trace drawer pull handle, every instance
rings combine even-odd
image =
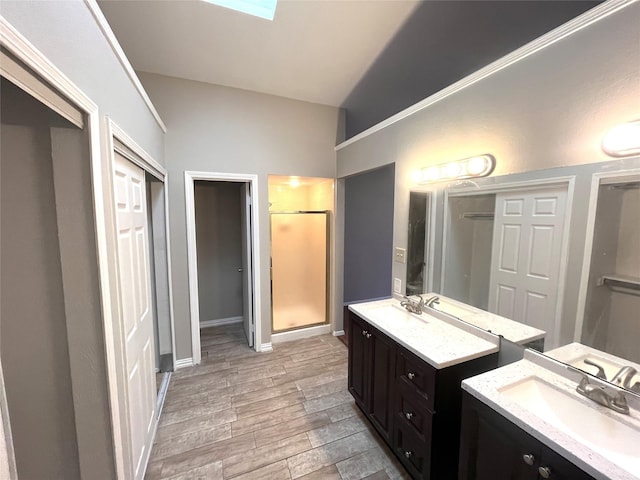
[[[410,451],[405,451],[404,454],[404,456],[408,459],[414,454]]]
[[[362,330],[362,335],[365,336],[369,333],[365,330]]]
[[[526,464],[530,466],[534,464],[535,458],[532,454],[527,454],[523,455],[523,460]]]
[[[371,338],[372,334],[368,333],[367,332],[366,337],[367,339]]]
[[[549,479],[551,476],[551,470],[547,467],[539,467],[538,471],[540,476],[545,479]]]
[[[414,415],[413,413],[407,412],[408,413],[404,413],[404,415],[407,420],[410,420]]]
[[[407,373],[407,376],[409,380],[413,380],[415,378],[415,374],[411,372]]]

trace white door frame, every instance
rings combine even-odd
[[[192,345],[192,361],[194,365],[201,363],[200,328],[197,260],[194,184],[196,180],[249,183],[251,187],[251,194],[253,205],[251,212],[251,223],[253,259],[253,307],[255,331],[254,349],[258,352],[262,350],[261,337],[261,313],[260,280],[261,276],[259,234],[259,203],[258,176],[254,174],[240,174],[194,171],[185,171],[185,193],[187,236],[189,293]]]
[[[603,185],[620,183],[629,180],[636,180],[640,179],[640,169],[627,169],[593,174],[590,187],[585,244],[578,297],[574,335],[574,341],[580,343],[584,321],[591,262],[593,250],[593,240],[594,234],[598,200],[599,200],[599,188]]]
[[[553,338],[559,339],[561,328],[561,322],[568,263],[568,254],[573,200],[575,187],[575,176],[563,176],[552,178],[510,182],[499,184],[448,189],[444,191],[443,230],[442,235],[440,289],[443,288],[446,268],[446,249],[447,233],[450,227],[448,197],[458,197],[528,190],[538,190],[546,188],[561,187],[568,189],[562,240],[561,261],[559,273],[558,296],[554,318],[554,327]]]

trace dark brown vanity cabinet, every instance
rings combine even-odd
[[[459,467],[459,480],[536,480],[543,479],[566,480],[593,480],[593,477],[550,449],[488,406],[466,392],[463,392],[462,422]]]
[[[436,369],[400,345],[354,313],[350,311],[349,334],[349,374],[348,387],[357,404],[403,464],[413,478],[427,480],[450,480],[456,478],[459,446],[461,390],[460,386],[462,379],[496,367],[497,353],[442,369]]]
[[[352,313],[350,320],[349,331],[349,390],[360,408],[368,417],[385,440],[389,442],[391,437],[392,397],[395,363],[394,343],[386,336]]]

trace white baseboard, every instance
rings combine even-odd
[[[319,326],[314,326],[307,328],[285,332],[272,334],[271,339],[273,344],[281,343],[296,340],[302,339],[314,336],[327,334],[331,333],[331,325],[321,325]]]
[[[344,336],[345,334],[344,330],[339,330],[337,331],[333,331],[333,336],[337,337],[340,336]]]
[[[237,317],[232,317],[202,321],[200,323],[200,329],[211,327],[218,326],[233,324],[238,323],[242,323],[244,317],[240,316],[235,316]]]
[[[268,353],[273,351],[273,347],[272,343],[265,343],[260,345],[260,352],[264,353]]]
[[[179,370],[179,369],[193,366],[193,360],[190,356],[189,358],[181,359],[175,361],[174,368],[175,370]]]

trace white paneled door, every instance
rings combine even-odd
[[[128,420],[133,474],[135,479],[142,479],[146,460],[152,447],[154,422],[156,405],[153,324],[151,303],[148,231],[144,171],[119,154],[115,152],[114,180],[118,249],[119,275],[122,311],[121,323],[120,327],[123,334],[126,366],[126,408]]]
[[[560,269],[567,195],[566,188],[553,188],[541,190],[496,194],[496,201],[492,253],[489,304],[489,311],[546,331],[547,335],[546,347],[553,346],[557,340],[554,336],[561,268]]]

